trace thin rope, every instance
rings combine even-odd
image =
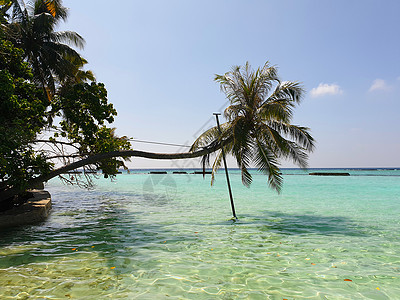
[[[146,141],[134,139],[129,139],[130,141],[142,143],[155,144],[162,145],[173,146],[182,147],[186,147],[190,148],[192,146],[184,145],[174,144],[170,143],[156,142],[150,141]]]

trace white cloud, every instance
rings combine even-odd
[[[379,90],[386,91],[390,90],[392,88],[384,81],[386,80],[380,79],[379,78],[374,80],[369,90],[370,92]]]
[[[335,84],[330,84],[320,83],[318,87],[312,89],[310,93],[313,98],[327,95],[338,95],[343,93],[343,92],[339,85]]]

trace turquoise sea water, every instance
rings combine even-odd
[[[283,170],[284,184],[283,192],[279,195],[267,187],[265,177],[254,172],[254,181],[250,189],[242,187],[238,170],[231,170],[231,180],[239,222],[230,221],[231,213],[224,173],[220,171],[214,187],[210,187],[209,175],[173,174],[149,175],[147,170],[118,175],[114,182],[104,179],[96,180],[96,187],[90,191],[63,185],[56,179],[48,183],[46,189],[52,194],[53,210],[48,220],[40,225],[0,231],[0,299],[400,299],[400,170],[334,170],[351,173],[350,177],[328,177],[310,176],[300,170]]]

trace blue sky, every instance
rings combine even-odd
[[[310,155],[309,167],[400,167],[400,116],[400,58],[399,19],[400,1],[341,0],[245,1],[226,0],[200,1],[181,0],[157,1],[118,1],[119,7],[110,6],[110,1],[97,0],[73,1],[64,0],[64,5],[70,8],[69,20],[60,29],[77,30],[86,40],[87,44],[82,53],[100,82],[104,82],[108,90],[109,98],[119,113],[114,125],[118,134],[144,140],[181,144],[190,144],[201,131],[213,125],[212,112],[220,111],[227,99],[213,80],[214,74],[224,74],[234,65],[242,65],[248,60],[253,67],[261,66],[267,61],[278,66],[281,80],[302,81],[307,93],[303,102],[296,110],[293,123],[310,127],[317,142],[316,151]],[[135,168],[178,167],[197,167],[199,161],[177,162],[134,159],[128,166]],[[183,151],[176,147],[150,145],[134,143],[136,149],[158,152]],[[282,167],[292,167],[291,162],[282,162]],[[231,159],[228,166],[236,167]]]

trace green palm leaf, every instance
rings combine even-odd
[[[221,166],[223,157],[222,150],[218,150],[212,168],[211,181],[211,185],[213,185],[215,181],[215,176],[218,170]]]
[[[282,187],[282,183],[283,179],[279,172],[280,171],[278,162],[277,162],[275,154],[270,151],[267,146],[263,144],[259,141],[257,141],[255,152],[256,152],[255,159],[255,163],[258,168],[258,170],[262,172],[268,176],[268,184],[279,193],[280,193]]]

